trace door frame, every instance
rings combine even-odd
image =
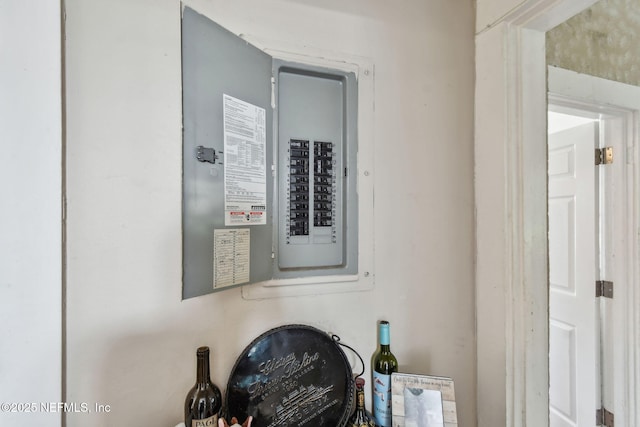
[[[636,377],[639,368],[637,345],[640,341],[637,325],[640,302],[639,273],[637,266],[639,238],[633,238],[638,227],[639,185],[637,165],[638,129],[640,114],[640,87],[628,85],[549,66],[549,109],[560,112],[568,112],[592,118],[599,118],[604,125],[601,129],[601,139],[606,146],[613,146],[615,168],[600,168],[600,187],[607,189],[600,201],[602,215],[600,223],[601,230],[606,230],[600,242],[603,253],[600,268],[600,279],[614,281],[614,298],[600,300],[603,333],[602,366],[602,396],[603,406],[616,414],[616,425],[637,426],[637,403],[638,383],[627,379]]]
[[[547,82],[546,77],[545,32],[593,4],[597,0],[524,0],[509,13],[476,33],[475,159],[476,237],[477,401],[478,426],[548,426],[548,286],[546,143]],[[640,418],[636,401],[640,361],[637,354],[627,354],[625,363],[636,381],[626,389],[624,414],[616,414],[617,425],[637,425]],[[630,349],[640,342],[637,309],[625,326]],[[638,238],[634,237],[628,246],[632,272],[629,283],[638,283]],[[637,229],[638,199],[635,193],[630,203],[633,214],[628,217],[633,231]],[[633,187],[638,187],[637,163],[630,165]],[[629,302],[632,308],[640,307],[638,293]],[[637,161],[637,151],[630,154]]]
[[[603,298],[599,301],[602,337],[601,383],[602,403],[606,409],[621,416],[616,417],[617,424],[629,425],[626,401],[635,406],[635,388],[633,382],[627,381],[635,370],[633,362],[636,352],[634,345],[630,346],[628,342],[638,342],[634,337],[626,335],[634,329],[634,307],[638,306],[638,288],[626,284],[638,284],[634,280],[633,257],[633,238],[635,226],[634,201],[637,197],[637,187],[634,183],[632,163],[625,161],[628,156],[632,156],[637,144],[634,134],[634,127],[640,107],[640,87],[630,86],[549,66],[549,110],[595,119],[601,121],[600,134],[601,146],[613,146],[615,168],[603,167],[599,169],[600,188],[605,189],[600,198],[600,230],[604,230],[600,237],[601,258],[599,279],[614,281],[614,299]]]

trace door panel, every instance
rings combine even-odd
[[[183,151],[183,299],[189,298],[214,292],[215,230],[225,230],[225,184],[226,176],[222,164],[197,161],[198,146],[214,149],[217,154],[226,152],[224,123],[226,94],[265,111],[266,165],[273,165],[272,136],[273,111],[271,107],[271,90],[272,58],[268,55],[189,7],[184,7],[182,22]],[[268,212],[267,223],[258,226],[240,225],[234,228],[250,229],[249,236],[249,283],[264,281],[273,278],[272,251],[273,223]],[[266,200],[273,200],[273,178],[271,173],[266,173]],[[220,160],[224,164],[224,154]]]
[[[552,400],[551,425],[564,426],[571,426],[575,425],[576,415],[576,388],[576,368],[575,364],[576,356],[576,330],[575,326],[552,320],[550,324],[549,336],[552,343],[551,350],[550,376],[553,380],[551,385],[553,394]]]
[[[550,322],[549,326],[550,348],[549,368],[550,372],[550,427],[595,426],[595,413],[599,400],[599,376],[597,372],[599,352],[599,332],[595,291],[597,257],[596,252],[596,190],[594,152],[597,142],[597,123],[590,123],[549,135],[549,236]]]

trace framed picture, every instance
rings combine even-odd
[[[392,427],[457,427],[457,417],[454,388],[454,383],[451,378],[403,373],[393,373],[391,378],[392,388]]]

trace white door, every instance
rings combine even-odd
[[[596,408],[600,407],[599,362],[599,331],[595,285],[597,270],[596,168],[594,164],[594,149],[597,145],[597,123],[593,122],[549,135],[549,161],[548,165],[549,181],[549,239],[550,317],[549,329],[550,349],[549,371],[550,377],[550,427],[577,426],[581,427],[596,426]]]

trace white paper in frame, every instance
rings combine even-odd
[[[457,427],[457,416],[454,387],[452,378],[404,373],[392,373],[392,427]]]

